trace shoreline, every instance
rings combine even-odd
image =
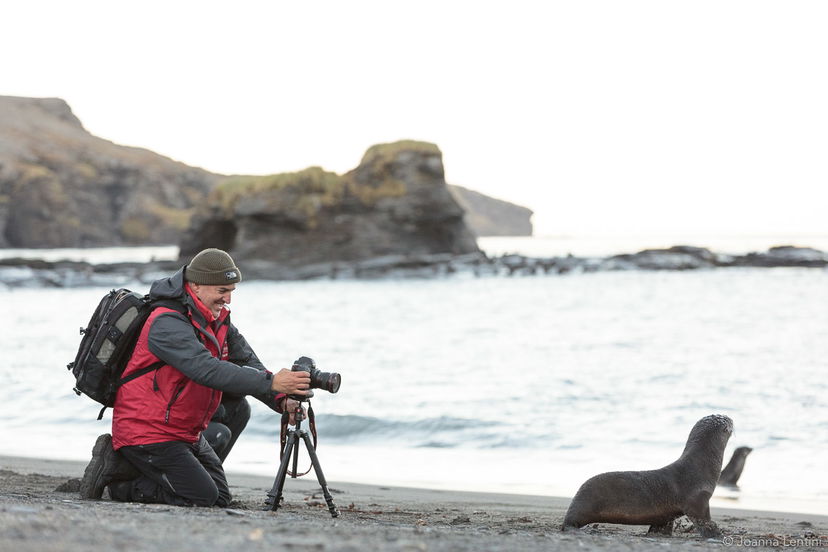
[[[109,550],[129,544],[131,550],[179,549],[184,550],[223,549],[244,546],[246,550],[272,549],[274,545],[306,550],[546,550],[580,548],[590,551],[613,550],[624,547],[643,551],[690,545],[718,550],[723,544],[751,546],[773,539],[780,545],[823,549],[828,543],[828,516],[796,513],[712,507],[712,516],[724,533],[724,539],[705,539],[678,527],[672,537],[647,536],[645,526],[593,525],[579,531],[559,531],[570,498],[528,495],[439,490],[337,482],[328,483],[341,516],[331,518],[313,475],[285,482],[285,505],[276,512],[260,510],[273,478],[230,471],[227,476],[235,499],[230,508],[193,508],[81,500],[76,492],[58,492],[58,486],[82,475],[86,462],[0,456],[0,550]]]
[[[819,508],[811,506],[825,504],[814,498],[779,496],[757,497],[747,497],[739,495],[739,490],[726,487],[718,487],[710,502],[711,509],[742,514],[771,514],[775,516],[824,518],[828,523],[828,505]],[[509,491],[506,484],[490,486],[486,488],[471,488],[466,485],[435,482],[424,484],[403,478],[368,480],[364,478],[335,480],[337,486],[370,487],[385,487],[403,490],[408,493],[447,493],[474,497],[503,496],[518,496],[530,500],[534,499],[551,500],[565,509],[572,497],[564,493],[527,490],[524,485],[518,485],[519,490]],[[87,461],[39,456],[0,455],[0,469],[7,469],[22,473],[37,473],[53,476],[65,476],[67,469],[82,473]],[[258,470],[253,467],[231,463],[226,469],[228,480],[232,485],[231,479],[240,479],[252,487],[258,485],[264,493],[269,489],[276,474],[276,465],[267,470]],[[312,472],[302,478],[292,481],[316,481]]]
[[[772,247],[763,253],[753,252],[742,255],[731,255],[696,246],[675,245],[665,249],[648,249],[602,257],[563,255],[534,257],[520,254],[505,254],[490,257],[482,251],[458,255],[449,253],[402,255],[392,255],[352,261],[333,261],[294,266],[263,259],[245,260],[245,277],[249,281],[347,280],[397,278],[425,278],[448,277],[461,274],[477,277],[559,275],[622,271],[678,271],[738,268],[805,268],[823,270],[828,269],[828,252],[812,248],[786,245]],[[149,283],[182,267],[178,261],[119,262],[97,263],[64,260],[56,261],[15,257],[0,258],[0,283],[10,288],[23,287],[50,287],[65,288],[95,286],[120,286],[133,282]]]

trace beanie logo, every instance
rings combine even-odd
[[[230,271],[225,272],[225,277],[227,280],[231,280],[237,278],[238,276],[237,272],[232,270]]]

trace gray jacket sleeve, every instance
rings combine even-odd
[[[233,324],[231,324],[227,335],[227,340],[229,351],[229,356],[228,361],[233,362],[234,364],[247,366],[262,370],[266,369],[244,337]]]
[[[196,336],[195,327],[179,313],[163,313],[153,321],[148,337],[149,350],[161,360],[177,369],[187,377],[199,384],[226,392],[255,396],[269,394],[272,375],[263,370],[254,367],[242,366],[215,358]]]
[[[241,366],[251,367],[264,372],[266,369],[242,334],[238,330],[235,326],[231,324],[227,336],[227,340],[229,351],[229,356],[228,361]],[[268,389],[266,393],[251,394],[257,399],[273,410],[280,413],[282,412],[281,401],[283,394],[278,394]]]

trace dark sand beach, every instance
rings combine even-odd
[[[330,486],[342,516],[332,519],[313,476],[286,481],[284,506],[276,513],[260,509],[273,480],[269,478],[229,472],[228,477],[235,500],[230,508],[185,508],[162,505],[125,504],[107,500],[80,500],[77,491],[56,489],[82,474],[85,463],[0,456],[0,551],[51,551],[264,550],[363,551],[491,550],[496,551],[534,550],[610,550],[719,549],[733,546],[828,549],[828,517],[818,515],[714,508],[712,514],[725,535],[724,539],[706,539],[680,528],[670,537],[646,536],[646,526],[599,525],[563,534],[559,529],[570,499],[565,498],[388,487],[332,482]]]

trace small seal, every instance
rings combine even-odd
[[[691,430],[684,450],[678,460],[660,469],[647,471],[610,472],[597,475],[583,483],[572,500],[565,516],[562,529],[577,528],[596,522],[650,526],[648,533],[672,534],[673,523],[676,518],[686,514],[701,535],[708,538],[721,536],[721,532],[710,517],[709,502],[718,481],[722,465],[724,450],[733,430],[732,419],[722,415],[709,415],[698,421]]]
[[[737,487],[737,483],[745,466],[746,458],[754,449],[742,445],[735,450],[730,460],[721,473],[718,484],[724,486]]]

